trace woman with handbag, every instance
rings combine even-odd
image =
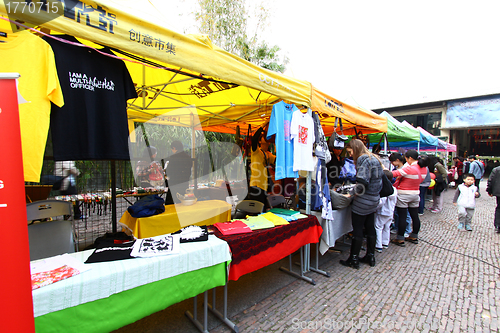
[[[357,139],[352,139],[347,145],[346,150],[352,157],[356,167],[356,182],[353,191],[353,197],[351,213],[353,232],[350,255],[348,259],[339,261],[342,265],[359,269],[359,262],[365,262],[371,266],[375,266],[375,245],[376,241],[375,220],[375,213],[379,204],[380,194],[382,187],[382,163],[377,156],[368,151],[363,142]],[[359,254],[363,239],[363,230],[366,230],[367,240],[367,249],[365,257],[359,259]]]
[[[392,171],[394,177],[400,177],[400,181],[398,182],[396,187],[398,192],[397,198],[396,209],[399,217],[398,222],[398,231],[397,238],[390,241],[394,244],[405,247],[405,239],[415,244],[418,244],[418,233],[420,229],[420,221],[418,212],[420,201],[420,184],[425,178],[427,174],[426,168],[429,164],[429,160],[426,156],[419,159],[417,150],[409,150],[404,154],[408,164],[400,169]],[[406,239],[404,233],[407,225],[406,218],[409,211],[412,222],[412,232]]]

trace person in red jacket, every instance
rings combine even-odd
[[[425,179],[427,172],[426,167],[430,164],[427,157],[418,158],[418,151],[413,150],[409,150],[404,154],[408,165],[400,169],[392,171],[394,177],[401,177],[400,181],[397,185],[397,199],[396,208],[399,216],[398,227],[398,237],[391,242],[399,246],[405,246],[405,239],[413,243],[418,245],[418,233],[420,229],[420,221],[418,211],[420,200],[420,183]],[[406,228],[406,217],[409,211],[412,222],[412,232],[406,239],[403,235]]]
[[[458,187],[463,181],[463,166],[464,166],[462,157],[459,156],[454,159],[456,159],[455,162],[456,172],[458,172],[458,177],[456,181],[456,187]]]

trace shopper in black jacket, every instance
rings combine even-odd
[[[497,233],[500,233],[500,166],[497,166],[492,170],[488,179],[486,191],[491,196],[495,196],[497,204],[495,211],[494,225]]]

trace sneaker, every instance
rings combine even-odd
[[[382,248],[386,249],[390,246],[387,244],[387,245],[384,244],[383,243]]]
[[[464,225],[461,223],[459,223],[458,228],[459,230],[463,230],[464,229]]]
[[[406,238],[410,237],[409,236],[409,233],[405,233],[404,236]]]
[[[424,215],[424,213],[418,213],[419,217],[420,216]]]
[[[465,228],[465,230],[470,231],[472,231],[472,227],[470,225],[466,225]]]
[[[431,210],[432,213],[438,213],[441,211],[435,210]]]
[[[376,252],[381,253],[382,253],[382,250],[384,249],[380,248],[375,248]]]
[[[389,232],[392,234],[397,234],[397,230],[394,229]],[[499,230],[500,230],[500,229],[499,228]]]

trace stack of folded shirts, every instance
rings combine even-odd
[[[280,208],[273,208],[268,211],[270,212],[280,217],[281,217],[287,221],[293,221],[304,218],[308,217],[307,215],[301,214],[301,213],[297,211]]]
[[[229,222],[215,223],[214,226],[224,235],[228,235],[244,233],[249,233],[253,231],[244,223],[240,220],[234,220]]]
[[[248,216],[247,219],[241,221],[244,223],[252,230],[257,230],[261,229],[272,228],[275,226],[274,223],[267,219],[261,215],[257,215],[259,216]]]
[[[288,220],[287,220],[282,217],[275,214],[271,212],[269,212],[259,215],[261,216],[272,222],[275,226],[289,224]]]

